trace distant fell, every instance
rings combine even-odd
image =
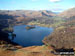
[[[75,16],[75,7],[73,8],[69,8],[71,9],[66,10],[58,15],[59,16],[69,18]]]

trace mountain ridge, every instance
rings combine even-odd
[[[69,18],[73,16],[75,16],[75,7],[73,8],[71,8],[62,12],[59,14],[58,15],[58,16],[63,17]]]

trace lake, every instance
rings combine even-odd
[[[43,45],[43,42],[42,41],[44,38],[45,37],[52,33],[53,32],[53,28],[49,28],[45,27],[35,26],[35,28],[27,30],[27,28],[26,30],[27,25],[17,25],[19,26],[15,26],[13,27],[14,31],[13,33],[16,34],[16,37],[14,37],[13,41],[11,36],[9,36],[9,38],[10,40],[22,46],[26,46],[24,47],[30,46],[34,46]]]

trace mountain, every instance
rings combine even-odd
[[[75,41],[75,27],[73,25],[72,27],[68,27],[57,30],[55,30],[52,34],[47,37],[45,37],[43,41],[46,45],[51,46],[56,49],[62,49],[60,48],[69,49],[74,48],[75,46],[74,41],[75,43],[74,39]]]
[[[0,10],[0,22],[1,20],[0,24],[3,24],[1,23],[5,24],[6,22],[7,20],[7,22],[10,21],[10,24],[19,24],[20,23],[25,24],[30,21],[34,20],[34,18],[46,16],[47,17],[51,17],[55,16],[55,13],[51,12],[52,11],[43,10],[39,11],[27,10]],[[2,22],[5,21],[4,23]],[[9,24],[9,23],[8,22],[8,24]]]
[[[75,47],[74,41],[75,43],[74,39],[75,41],[75,8],[71,8],[71,9],[65,11],[59,14],[58,16],[62,18],[63,20],[64,18],[64,23],[63,23],[59,26],[56,28],[55,28],[54,32],[50,35],[46,37],[45,37],[43,41],[46,45],[51,46],[55,49],[70,49]]]
[[[44,10],[41,12],[43,16],[47,16],[51,17],[57,15],[51,11],[45,10]]]
[[[0,14],[6,14],[14,16],[18,16],[27,17],[35,17],[48,16],[55,16],[55,13],[51,12],[52,11],[43,10],[39,11],[27,10],[17,10],[13,11],[7,10],[0,10]]]
[[[70,9],[69,9],[59,14],[58,16],[63,17],[69,18],[75,16],[75,7]]]
[[[70,49],[75,47],[75,43],[74,45],[75,39],[75,16],[71,16],[73,17],[68,18],[66,21],[56,28],[55,28],[53,33],[52,31],[52,34],[44,38],[43,43],[44,43],[49,46],[53,47],[55,49]]]

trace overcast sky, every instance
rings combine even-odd
[[[75,7],[75,0],[0,0],[0,9],[3,10],[51,10],[57,12],[61,12],[70,8],[71,8]]]

